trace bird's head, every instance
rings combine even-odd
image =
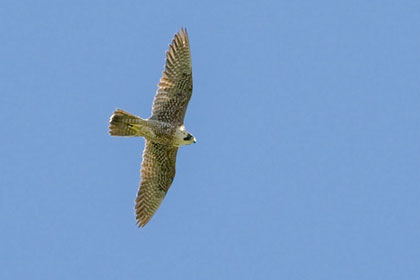
[[[193,144],[191,143],[196,143],[196,138],[185,129],[184,125],[182,125],[176,129],[174,137],[174,145],[180,147],[178,146]]]

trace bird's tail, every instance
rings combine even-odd
[[[109,131],[110,135],[115,136],[143,136],[142,129],[145,125],[146,121],[137,116],[131,114],[120,109],[117,109],[113,114],[110,119]]]

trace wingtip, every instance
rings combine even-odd
[[[145,220],[137,219],[136,222],[137,227],[140,229],[144,227],[149,221],[151,219]]]
[[[178,36],[188,38],[188,35],[187,28],[183,27],[182,26],[179,32],[177,32],[177,34]]]

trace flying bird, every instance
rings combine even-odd
[[[109,132],[111,136],[124,136],[135,137],[140,136],[145,138],[145,145],[141,167],[141,176],[140,185],[135,203],[136,222],[139,227],[145,226],[156,212],[174,180],[177,151],[180,146],[196,143],[195,137],[184,128],[184,119],[187,107],[192,94],[193,87],[191,58],[189,41],[186,29],[182,28],[175,36],[166,53],[166,62],[164,68],[153,103],[151,116],[146,120],[117,108],[110,119]]]

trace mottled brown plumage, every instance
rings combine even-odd
[[[115,136],[141,136],[146,139],[141,170],[140,188],[137,195],[135,208],[137,224],[140,228],[147,224],[159,207],[170,187],[174,178],[177,151],[180,146],[197,142],[195,138],[185,130],[183,123],[187,107],[192,94],[192,71],[190,49],[188,37],[186,30],[182,29],[175,36],[166,54],[166,61],[165,68],[154,99],[151,118],[143,119],[119,109],[115,111],[110,120],[110,135]]]
[[[175,166],[178,147],[169,146],[160,144],[147,140],[143,154],[143,158],[141,170],[141,177],[140,188],[137,196],[135,209],[136,211],[136,218],[139,226],[143,226],[148,222],[159,207],[169,188],[175,176]]]
[[[166,54],[166,62],[164,71],[161,79],[158,85],[158,89],[154,99],[152,110],[152,115],[150,119],[157,120],[182,126],[188,103],[191,97],[193,88],[192,69],[189,42],[187,33],[185,29],[181,29],[181,31],[175,35],[175,37]]]

